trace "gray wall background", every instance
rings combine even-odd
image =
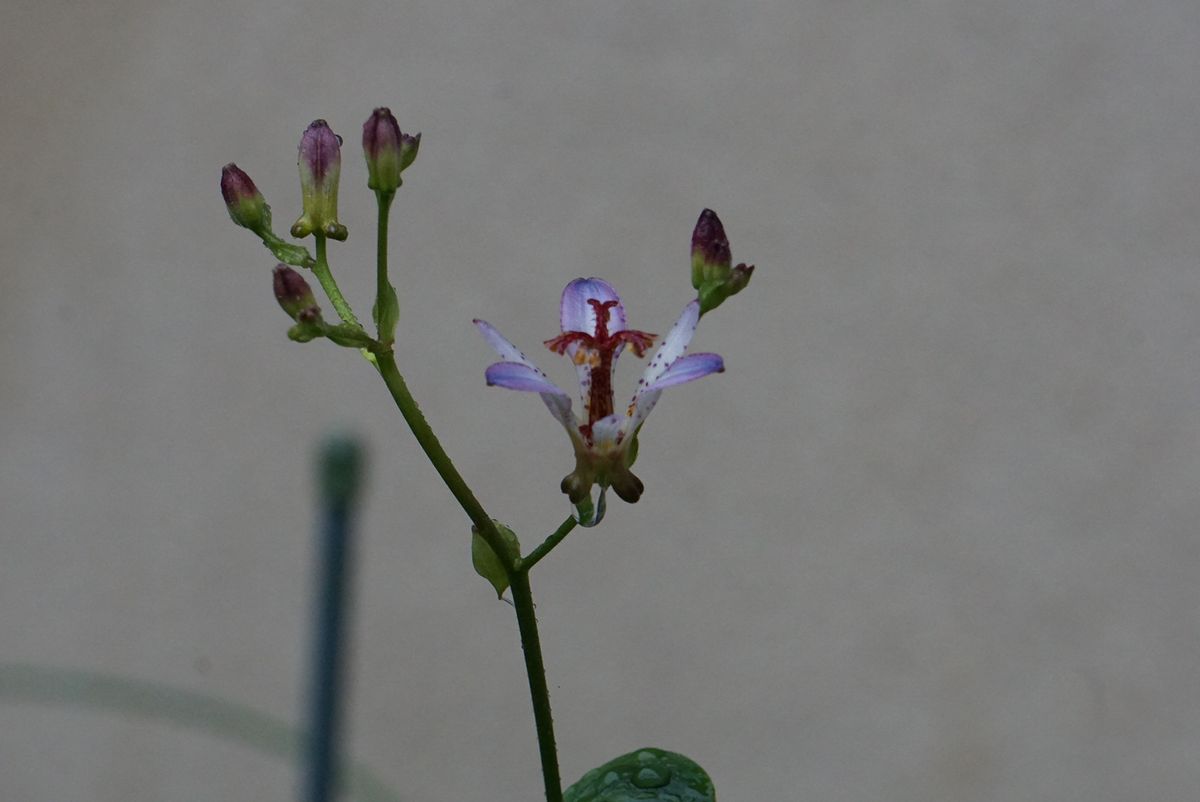
[[[366,315],[372,291],[373,208],[358,150],[359,125],[377,104],[425,139],[396,206],[392,245],[403,310],[400,358],[414,391],[486,506],[534,542],[567,512],[556,483],[572,465],[566,438],[534,398],[484,387],[490,354],[469,323],[484,316],[531,353],[556,331],[558,294],[571,277],[600,274],[621,290],[635,325],[662,333],[689,297],[687,240],[699,210],[710,205],[725,219],[736,260],[758,263],[752,287],[702,324],[694,347],[724,354],[728,372],[669,392],[645,429],[639,466],[648,491],[636,507],[616,503],[602,528],[575,533],[534,575],[566,779],[642,744],[682,750],[709,768],[722,800],[1108,800],[1192,798],[1200,781],[1200,543],[1197,539],[1200,401],[1199,157],[1200,5],[1185,0],[1140,2],[709,2],[46,2],[7,0],[0,40],[0,213],[0,660],[105,671],[211,693],[296,722],[307,642],[312,443],[330,427],[352,425],[371,437],[373,475],[363,525],[349,747],[409,800],[538,799],[541,784],[514,618],[470,568],[466,520],[438,483],[369,367],[329,344],[293,345],[270,293],[271,256],[228,220],[217,189],[220,166],[234,159],[258,181],[284,230],[300,209],[294,151],[303,126],[319,115],[346,137],[341,213],[352,237],[332,252],[343,287]],[[141,720],[0,699],[0,798],[7,800],[291,800],[296,780],[289,766],[204,735]],[[544,350],[538,361],[563,383],[574,373]]]

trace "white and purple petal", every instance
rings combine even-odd
[[[678,319],[664,338],[662,343],[648,364],[639,383],[639,394],[652,385],[678,360],[684,355],[693,336],[700,316],[700,304],[698,298],[687,305]]]
[[[627,437],[632,438],[636,433],[656,404],[662,393],[662,390],[647,390],[640,386],[638,391],[626,410],[627,418],[625,429]]]
[[[530,359],[514,345],[499,333],[497,329],[487,322],[480,319],[474,319],[474,323],[486,341],[500,357],[505,362],[513,362],[528,366],[538,372],[542,373]]]
[[[723,359],[719,355],[711,353],[698,353],[682,357],[677,360],[650,385],[643,388],[643,393],[647,390],[659,390],[669,387],[693,381],[709,374],[724,371]]]
[[[608,330],[610,334],[626,329],[626,320],[624,308],[614,288],[602,279],[594,278],[579,278],[570,282],[565,288],[562,294],[560,309],[560,322],[563,333],[575,331],[595,336],[597,320],[596,311],[589,299],[604,302],[615,301],[616,305],[609,309]]]
[[[593,450],[602,453],[615,448],[623,435],[627,417],[621,413],[614,413],[598,420],[591,426],[591,438]]]
[[[505,361],[492,364],[485,371],[485,377],[488,385],[519,391],[545,393],[562,396],[569,399],[569,395],[554,384],[536,368],[526,364]]]
[[[551,413],[575,440],[579,437],[577,420],[571,408],[571,400],[569,394],[554,385],[536,365],[486,321],[474,320],[475,324],[488,343],[504,361],[489,366],[484,373],[488,385],[521,391],[538,392],[543,402]]]

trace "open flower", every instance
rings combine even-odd
[[[607,282],[596,278],[578,278],[569,283],[562,293],[560,316],[562,334],[544,342],[551,351],[568,356],[577,367],[585,422],[576,417],[569,394],[552,383],[536,365],[486,321],[473,321],[502,360],[486,368],[487,384],[521,391],[536,392],[570,436],[576,456],[576,469],[563,479],[561,488],[576,505],[588,496],[593,484],[612,488],[625,502],[637,502],[645,486],[629,469],[636,452],[632,448],[641,425],[658,400],[663,389],[724,370],[722,357],[708,352],[684,356],[700,316],[700,301],[689,302],[650,360],[627,407],[615,410],[612,383],[616,361],[627,345],[638,357],[644,356],[657,336],[627,328],[625,311],[617,293]]]

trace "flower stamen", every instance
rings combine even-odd
[[[622,330],[610,334],[608,328],[611,309],[620,303],[615,300],[603,301],[591,298],[586,301],[595,310],[595,329],[593,333],[568,331],[543,343],[551,350],[563,356],[571,346],[577,347],[572,357],[576,365],[589,367],[588,398],[588,422],[579,427],[581,432],[590,442],[593,424],[614,412],[612,377],[613,363],[622,345],[628,345],[638,357],[643,357],[646,351],[653,343],[656,335],[636,330]]]

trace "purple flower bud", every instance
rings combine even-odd
[[[720,219],[711,209],[705,209],[700,216],[693,233],[691,249],[693,286],[699,290],[703,284],[723,280],[728,277],[732,262],[730,246]]]
[[[340,173],[340,153],[341,139],[333,133],[324,120],[314,120],[306,130],[300,142],[298,163],[302,187],[303,213],[291,229],[292,236],[303,237],[313,233],[338,240],[346,240],[348,230],[337,221],[337,198]]]
[[[295,321],[306,324],[317,324],[321,322],[321,315],[313,293],[305,279],[295,270],[283,264],[278,264],[273,271],[273,290],[280,307]]]
[[[722,224],[716,213],[706,208],[700,216],[692,235],[692,284],[698,291],[702,314],[712,310],[747,286],[754,268],[743,263],[732,268],[731,249]]]
[[[236,224],[261,235],[264,231],[269,232],[271,220],[270,209],[262,195],[250,177],[233,162],[222,167],[221,192],[231,218]]]
[[[420,140],[420,133],[414,136],[402,133],[396,120],[389,109],[380,106],[363,125],[363,149],[369,173],[368,187],[379,192],[392,192],[402,184],[401,173],[415,160]]]

